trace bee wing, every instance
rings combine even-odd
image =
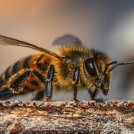
[[[55,53],[49,50],[42,48],[30,43],[22,41],[8,37],[1,35],[0,36],[0,45],[5,45],[18,46],[30,48],[41,52],[46,53],[57,58],[61,60],[65,60],[64,57],[62,57]]]
[[[81,40],[77,37],[73,35],[69,34],[66,34],[62,36],[55,39],[52,44],[55,45],[68,45],[73,46],[71,45],[76,46],[83,46],[83,44]]]

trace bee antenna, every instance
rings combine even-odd
[[[116,68],[117,66],[130,64],[134,64],[134,61],[129,61],[131,62],[127,62],[117,63],[112,67],[111,68],[110,70],[109,68],[109,72]]]
[[[105,73],[108,69],[109,66],[113,64],[117,64],[117,61],[114,61],[106,65],[104,72]]]

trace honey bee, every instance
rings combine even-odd
[[[39,99],[41,98],[40,93],[46,96],[46,101],[51,101],[53,92],[53,90],[65,89],[68,90],[73,90],[74,92],[73,100],[77,102],[77,93],[79,89],[87,89],[92,99],[96,99],[96,95],[100,89],[104,95],[108,95],[109,87],[112,75],[112,70],[120,65],[132,64],[134,61],[128,62],[119,63],[116,61],[111,61],[109,57],[105,53],[98,50],[93,49],[89,49],[83,45],[80,39],[72,35],[67,35],[62,36],[56,39],[53,44],[62,44],[61,49],[57,53],[23,41],[0,35],[0,45],[8,45],[25,47],[33,49],[39,51],[39,53],[35,54],[19,60],[15,63],[7,68],[5,72],[1,74],[0,79],[0,99],[6,99],[16,95],[28,93],[34,91],[39,91],[38,96],[39,94]]]

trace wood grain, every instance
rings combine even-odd
[[[66,134],[80,133],[85,134],[91,133],[96,134],[129,134],[134,133],[134,102],[130,101],[110,101],[101,103],[97,103],[93,101],[87,102],[89,101],[82,101],[78,103],[72,102],[50,102],[32,101],[22,102],[15,100],[17,101],[0,101],[0,133],[20,133],[18,132],[25,133],[47,133],[47,134],[51,133],[55,134],[56,133],[61,134],[65,133]]]

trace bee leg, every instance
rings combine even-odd
[[[91,100],[96,100],[96,97],[98,92],[97,88],[93,91],[92,91],[89,89],[88,91],[91,98]]]
[[[52,97],[53,87],[52,86],[52,82],[54,74],[54,67],[52,64],[49,68],[47,76],[47,79],[45,89],[46,97],[46,101],[51,101]]]
[[[14,74],[8,81],[7,84],[6,84],[1,87],[0,86],[0,91],[2,91],[7,88],[8,90],[9,88],[9,91],[13,94],[18,94],[23,91],[23,86],[24,88],[25,80],[26,82],[29,77],[30,75],[31,77],[32,70],[28,69],[24,69],[20,70],[18,73]]]
[[[35,96],[32,100],[42,100],[44,97],[44,90],[41,90],[37,92]]]
[[[77,67],[76,66],[73,76],[73,81],[74,91],[74,95],[73,100],[76,102],[78,102],[77,98],[77,94],[78,88],[77,90],[77,85],[79,81],[79,79],[80,69]]]

